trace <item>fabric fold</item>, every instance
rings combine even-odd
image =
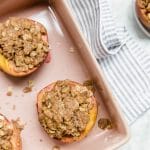
[[[127,31],[122,28],[119,32],[123,37],[127,39],[125,44],[118,53],[117,55],[111,56],[101,60],[99,63],[102,68],[103,71],[111,88],[123,111],[129,124],[133,123],[134,121],[146,111],[150,108],[150,93],[149,95],[150,87],[150,79],[146,68],[150,68],[149,62],[150,60],[147,56],[146,54],[134,40]]]
[[[117,31],[116,28],[115,23],[111,15],[110,7],[108,2],[105,0],[68,0],[68,2],[73,10],[75,14],[75,16],[78,21],[80,25],[80,27],[91,47],[96,58],[98,59],[112,55],[116,54],[119,50],[119,46],[121,45],[121,42],[117,35]],[[107,31],[109,32],[104,32]],[[106,49],[105,47],[106,45]]]

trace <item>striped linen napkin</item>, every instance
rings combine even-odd
[[[111,11],[108,0],[68,0],[68,2],[72,8],[74,12],[75,16],[79,23],[81,29],[90,45],[93,52],[102,69],[111,88],[113,93],[118,101],[124,113],[129,124],[133,123],[134,121],[150,108],[150,57],[146,53],[130,35],[127,30],[123,27],[117,27],[113,18],[111,14]]]

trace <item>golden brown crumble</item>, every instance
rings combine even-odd
[[[91,100],[92,95],[93,97],[93,93],[84,86],[79,84],[74,83],[68,80],[63,80],[65,81],[57,81],[51,91],[47,91],[43,96],[42,103],[41,114],[39,114],[39,119],[46,132],[52,137],[57,139],[61,139],[63,137],[79,137],[84,130],[85,130],[86,126],[89,121],[89,112],[92,108],[93,106]]]
[[[48,44],[46,40],[43,40],[43,36],[47,35],[46,29],[40,24],[31,20],[23,18],[11,18],[5,22],[0,24],[0,54],[1,54],[12,63],[15,67],[15,71],[19,72],[23,71],[27,71],[33,68],[38,66],[39,64],[43,62],[43,61],[47,55],[49,49],[48,48]]]
[[[113,124],[111,120],[106,118],[100,118],[98,122],[98,126],[99,128],[104,130],[107,129],[112,129],[113,128]]]
[[[9,126],[4,117],[0,115],[0,150],[12,150],[12,145],[10,139],[11,141],[11,136],[13,135],[13,131],[11,127]]]
[[[87,80],[83,82],[84,87],[85,86],[94,93],[95,91],[94,81],[92,80]]]
[[[20,117],[19,116],[16,120],[12,120],[12,123],[15,124],[16,128],[20,130],[21,132],[23,130],[26,124],[25,122],[25,124],[21,123]]]
[[[12,91],[9,91],[5,94],[8,96],[12,96]]]
[[[60,150],[60,147],[56,145],[52,147],[52,150]]]
[[[23,90],[24,93],[28,93],[31,92],[34,85],[33,82],[33,80],[29,80],[28,82],[28,86],[26,86]]]
[[[144,18],[149,22],[150,22],[150,0],[138,0],[138,3]]]
[[[70,47],[69,52],[74,53],[75,51],[74,47]]]
[[[7,90],[6,96],[7,95],[8,96],[12,96],[13,92],[13,90],[11,86],[9,86]]]

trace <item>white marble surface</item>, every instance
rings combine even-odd
[[[150,55],[150,39],[142,33],[141,29],[138,26],[135,21],[133,13],[132,0],[110,0],[111,2],[113,13],[118,23],[126,26],[126,27],[132,36],[136,39],[138,43],[142,45],[145,51],[147,51]],[[150,150],[150,110],[143,115],[134,123],[130,126],[131,136],[131,137],[128,143],[121,147],[120,150]]]

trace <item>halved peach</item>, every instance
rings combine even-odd
[[[85,136],[86,137],[93,127],[96,121],[98,109],[97,108],[97,104],[96,100],[94,96],[91,96],[90,100],[91,100],[92,105],[92,109],[90,109],[89,116],[89,121],[86,126],[85,130],[82,132],[81,133],[79,137],[64,136],[64,137],[59,140],[60,141],[64,143],[71,143],[73,142],[82,140]],[[50,91],[52,90],[56,83],[55,81],[54,83],[52,83],[43,89],[38,93],[37,100],[37,107],[38,115],[42,114],[41,113],[42,102],[43,94],[44,96],[45,92]],[[69,81],[69,84],[72,86],[77,86],[75,85],[84,86],[79,83],[73,81]]]
[[[28,70],[29,71],[19,71],[21,72],[16,71],[14,67],[15,67],[14,64],[9,61],[1,54],[0,55],[0,69],[6,73],[12,76],[19,77],[27,76],[28,75],[32,73],[38,69],[44,62],[47,58],[48,56],[49,58],[50,52],[48,52],[46,56],[43,58],[43,62],[41,63],[37,66],[33,68]],[[44,26],[40,23],[36,21],[30,20],[32,19],[22,18],[25,19],[35,24],[36,26],[43,27],[45,30],[46,32],[46,30]],[[47,42],[48,44],[48,36],[47,31],[45,36],[44,34],[42,37],[43,41]]]
[[[15,121],[9,121],[4,115],[0,114],[0,120],[2,120],[6,123],[7,127],[13,131],[13,133],[11,137],[10,141],[12,145],[12,150],[21,150],[22,148],[21,136],[20,135],[21,131],[17,122]]]
[[[140,20],[143,24],[143,25],[149,29],[150,29],[150,20],[148,14],[147,16],[148,13],[144,5],[142,0],[136,0],[136,9],[138,16]]]

